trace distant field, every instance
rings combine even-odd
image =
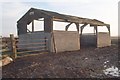
[[[111,40],[112,44],[120,44],[120,37],[115,36],[117,37],[111,37]]]

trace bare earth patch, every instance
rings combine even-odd
[[[111,47],[99,48],[84,48],[78,51],[68,52],[63,52],[55,54],[55,53],[40,54],[31,56],[27,56],[19,58],[18,58],[13,62],[7,65],[2,68],[2,74],[3,78],[107,78],[116,77],[118,76],[106,75],[104,72],[104,70],[111,67],[112,66],[118,67],[119,69],[118,63],[120,62],[118,59],[118,46],[116,45],[112,45]]]

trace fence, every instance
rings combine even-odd
[[[45,37],[42,39],[37,39],[35,40],[40,40],[40,42],[34,42],[30,43],[29,41],[29,43],[25,43],[27,40],[22,40],[22,42],[25,42],[23,43],[18,42],[20,41],[15,39],[13,34],[10,35],[11,42],[11,46],[13,54],[13,56],[12,54],[13,58],[17,58],[18,53],[19,54],[32,52],[36,52],[37,51],[38,52],[43,51],[47,51],[48,50],[47,47],[47,43],[48,39]],[[33,47],[33,45],[34,45],[34,46]]]
[[[11,51],[11,41],[10,37],[1,37],[0,40],[0,48],[3,52],[6,51]],[[15,37],[15,40],[18,41],[18,39],[19,38]]]

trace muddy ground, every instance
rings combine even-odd
[[[65,52],[54,54],[56,53],[50,53],[38,54],[34,53],[35,55],[21,57],[16,59],[15,62],[13,62],[2,68],[2,74],[3,78],[108,78],[115,77],[110,75],[105,75],[103,72],[103,70],[112,66],[114,66],[119,67],[118,63],[120,62],[118,59],[118,46],[116,45],[112,45],[111,47],[97,48],[90,47],[86,49],[87,48],[82,48],[82,49],[78,51],[69,52]],[[106,63],[105,62],[105,61],[110,61]]]

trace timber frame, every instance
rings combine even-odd
[[[61,14],[60,14],[56,12],[48,11],[39,9],[31,8],[24,16],[17,21],[17,25],[18,35],[22,34],[26,34],[28,29],[27,30],[27,25],[29,25],[32,21],[32,32],[34,32],[34,20],[39,20],[40,18],[44,18],[44,32],[52,32],[53,30],[53,21],[68,22],[70,23],[67,25],[66,24],[65,30],[67,31],[70,25],[74,23],[76,26],[78,33],[80,30],[80,32],[82,36],[82,32],[85,26],[89,25],[88,24],[93,27],[94,27],[94,28],[96,32],[96,35],[98,31],[97,28],[99,26],[106,26],[109,32],[110,35],[110,25],[103,22],[95,19],[91,19],[79,17],[69,15]],[[83,24],[81,27],[80,24]]]

